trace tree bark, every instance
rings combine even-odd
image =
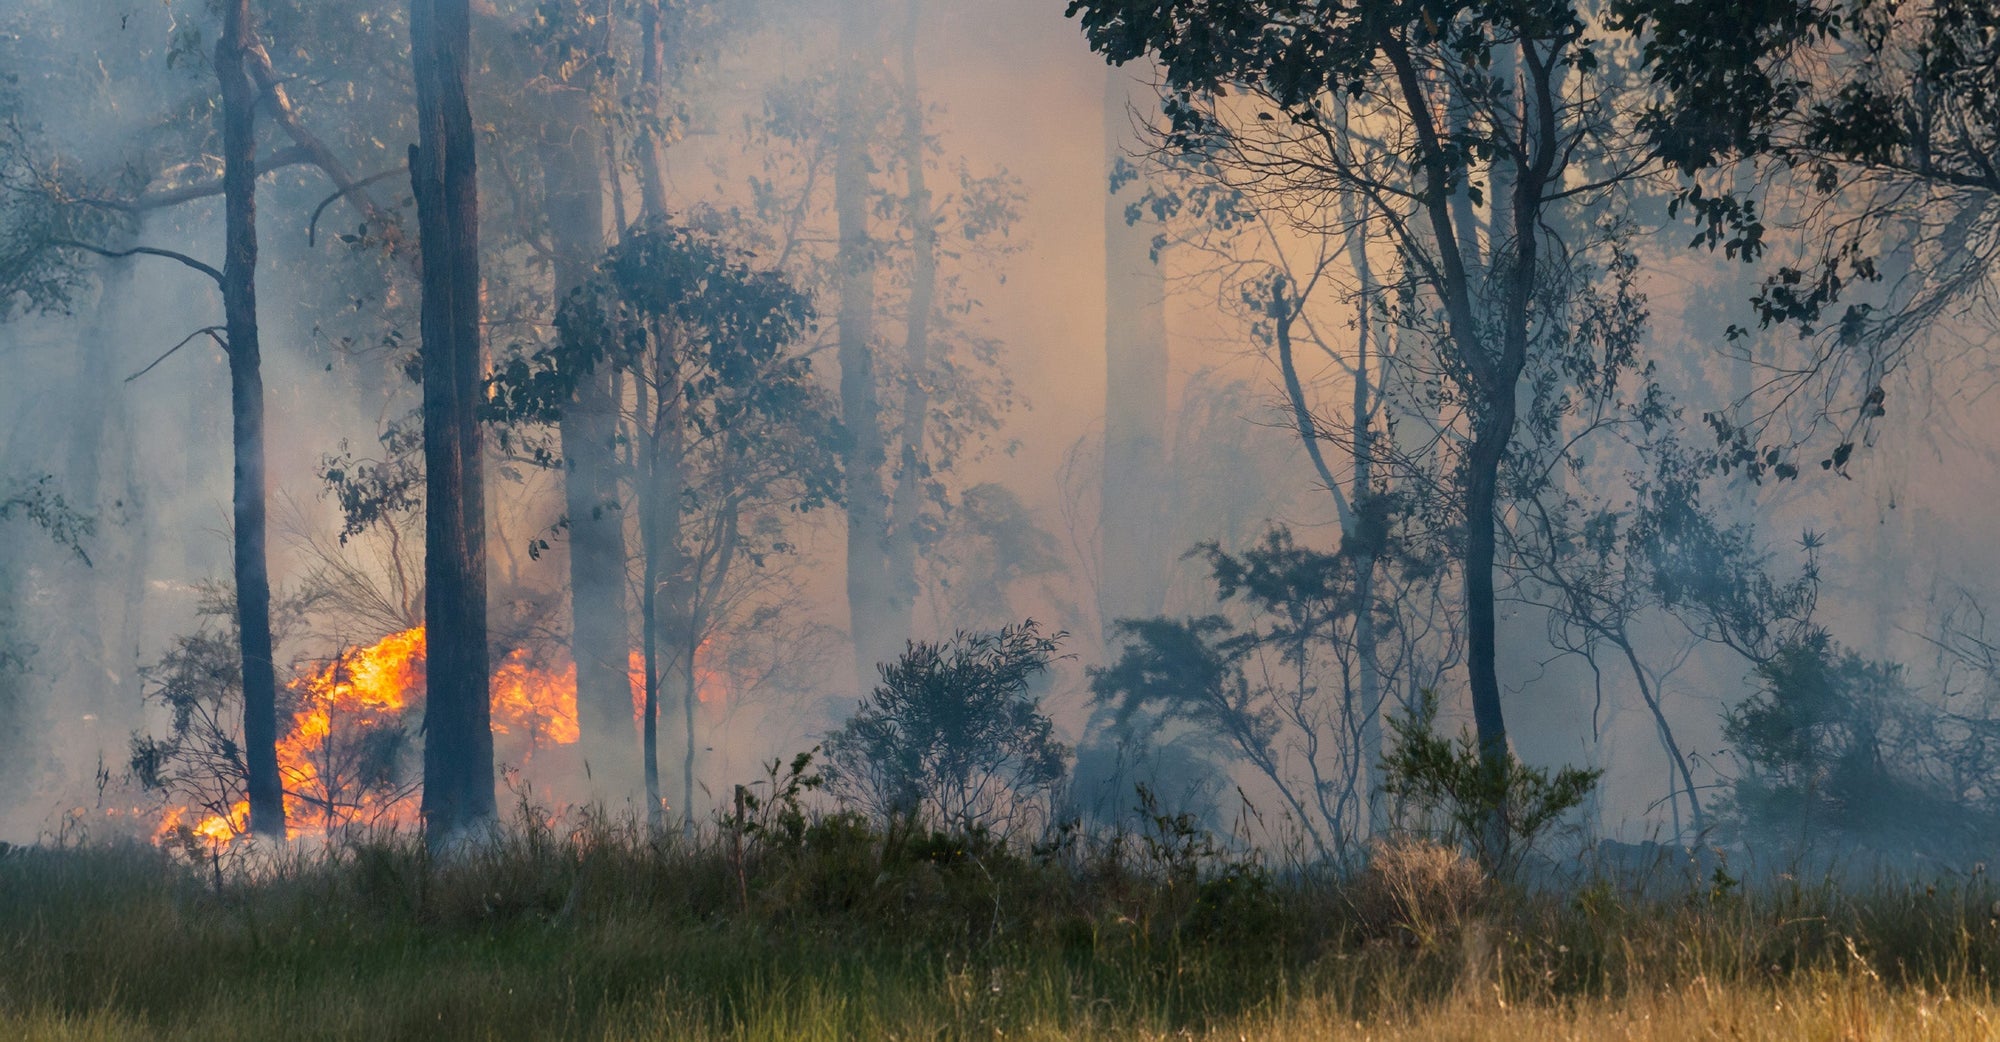
[[[1170,553],[1160,531],[1165,504],[1168,356],[1165,322],[1165,277],[1152,252],[1157,221],[1127,222],[1125,208],[1143,193],[1137,183],[1107,196],[1105,218],[1105,351],[1106,361],[1105,438],[1101,477],[1099,615],[1103,641],[1110,644],[1116,619],[1157,616],[1164,610]],[[1107,173],[1125,154],[1131,131],[1132,81],[1129,71],[1114,67],[1107,71],[1103,118]]]
[[[557,428],[564,467],[572,615],[571,649],[576,668],[578,719],[594,794],[600,798],[623,799],[637,792],[637,754],[628,671],[630,640],[626,603],[627,557],[614,454],[618,404],[612,394],[614,367],[605,362],[579,380],[574,396],[562,409]],[[589,282],[606,245],[603,154],[593,133],[588,85],[564,85],[553,92],[542,144],[543,173],[554,265],[554,295],[557,308]]]
[[[435,844],[488,824],[496,817],[487,661],[486,571],[482,437],[477,414],[482,371],[475,145],[467,91],[469,13],[467,0],[412,0],[411,33],[420,138],[409,157],[420,230],[422,301],[421,313],[426,514],[425,605],[428,637],[423,809],[427,839]]]
[[[268,572],[263,388],[255,287],[258,246],[255,221],[255,107],[258,94],[245,66],[248,52],[255,46],[249,0],[233,0],[224,10],[224,26],[215,51],[221,98],[219,117],[223,145],[226,248],[222,284],[231,390],[233,466],[233,544],[237,618],[241,643],[245,749],[251,831],[281,841],[286,833],[282,786],[275,746],[277,738],[276,686],[270,619],[271,590]]]
[[[643,151],[639,164],[642,217],[651,220],[662,220],[667,212],[664,170],[664,150],[666,143],[656,129],[664,88],[664,51],[659,0],[654,0],[641,7],[641,98],[645,107],[645,122],[639,132],[638,141]]]
[[[858,678],[863,691],[873,687],[876,664],[890,657],[900,636],[884,625],[892,599],[887,570],[887,499],[883,481],[886,452],[873,352],[877,259],[869,225],[871,185],[866,97],[876,53],[876,41],[868,4],[846,4],[840,31],[841,60],[836,117],[835,202],[838,240],[837,263],[840,288],[837,352],[842,419],[847,435],[844,468],[847,493],[846,586]]]

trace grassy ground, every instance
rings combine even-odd
[[[1487,889],[1444,853],[1409,847],[1349,883],[1231,863],[1183,835],[1020,852],[917,833],[887,836],[838,820],[658,843],[606,826],[517,830],[496,846],[440,860],[396,839],[221,868],[137,845],[35,850],[0,858],[0,1038],[47,1039],[1022,1039],[1988,1039],[2000,1034],[1992,973],[2000,963],[2000,896],[1980,880],[1943,887],[1881,885],[1862,895],[1787,883],[1747,895],[1724,888],[1642,901],[1603,884],[1560,897]]]

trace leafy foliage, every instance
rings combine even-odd
[[[1754,670],[1760,693],[1729,709],[1723,735],[1734,747],[1744,768],[1731,784],[1733,821],[1751,842],[1778,840],[1828,856],[1861,848],[1898,861],[1913,855],[1945,859],[1981,851],[2000,821],[2000,803],[1989,791],[2000,762],[1987,722],[1930,705],[1911,690],[1899,665],[1867,659],[1818,633],[1787,643]]]
[[[1301,546],[1282,525],[1267,531],[1259,544],[1232,554],[1211,541],[1190,554],[1205,561],[1224,613],[1178,620],[1170,618],[1120,620],[1123,648],[1113,665],[1091,671],[1093,696],[1118,725],[1144,719],[1157,731],[1172,723],[1183,723],[1247,762],[1271,782],[1322,855],[1341,854],[1365,825],[1368,794],[1359,739],[1368,717],[1382,708],[1364,704],[1361,670],[1378,668],[1391,675],[1413,675],[1425,669],[1402,638],[1428,636],[1431,623],[1410,617],[1395,585],[1364,583],[1363,570],[1375,555],[1394,555],[1416,584],[1436,565],[1407,544],[1391,497],[1384,495],[1361,505],[1368,523],[1347,534],[1335,553]],[[1357,624],[1362,612],[1371,613],[1381,657],[1373,664],[1357,655]]]
[[[1547,769],[1526,766],[1509,751],[1497,767],[1468,732],[1450,741],[1435,734],[1436,695],[1426,692],[1409,713],[1392,716],[1389,723],[1397,741],[1385,759],[1386,791],[1400,801],[1407,821],[1421,829],[1440,830],[1447,840],[1468,847],[1490,872],[1503,872],[1513,868],[1543,834],[1566,814],[1581,805],[1603,772],[1566,766],[1552,776]]]
[[[0,522],[21,518],[35,525],[59,545],[86,563],[90,561],[83,544],[95,531],[95,519],[71,506],[58,489],[52,476],[42,475],[32,480],[15,483],[11,490],[0,486]]]
[[[1032,619],[991,633],[959,633],[945,642],[911,641],[898,661],[880,666],[881,682],[862,702],[852,718],[826,739],[828,783],[833,792],[882,817],[911,817],[966,833],[978,830],[1005,832],[1028,824],[1038,802],[1045,802],[1065,774],[1069,750],[1055,736],[1052,722],[1029,692],[1036,677],[1047,671],[1067,633],[1044,634]]]

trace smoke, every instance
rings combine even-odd
[[[884,479],[927,498],[917,514],[915,592],[896,608],[897,642],[1035,620],[1072,635],[1044,697],[1066,741],[1092,750],[1090,803],[1122,808],[1134,773],[1105,763],[1157,760],[1191,800],[1213,807],[1231,786],[1270,809],[1278,791],[1219,747],[1186,742],[1122,748],[1084,672],[1117,656],[1108,624],[1128,612],[1190,617],[1225,611],[1205,564],[1180,555],[1203,540],[1239,551],[1283,523],[1308,547],[1339,547],[1338,511],[1301,447],[1266,331],[1216,254],[1177,240],[1160,253],[1158,314],[1134,314],[1106,288],[1107,245],[1124,221],[1109,193],[1106,126],[1148,117],[1106,108],[1150,98],[1144,71],[1129,69],[1123,94],[1056,4],[922,3],[914,44],[927,140],[920,148],[943,235],[933,369],[920,375],[936,415],[921,460],[885,459]],[[197,627],[201,585],[228,576],[230,455],[226,365],[219,347],[193,332],[220,322],[220,299],[203,277],[169,260],[72,258],[79,276],[67,306],[44,314],[17,305],[0,329],[0,484],[45,475],[96,522],[87,565],[16,518],[0,529],[0,836],[23,842],[154,801],[127,777],[129,739],[170,726],[145,672]],[[409,259],[309,166],[274,170],[260,182],[261,294],[276,584],[303,601],[279,653],[302,669],[412,625],[421,522],[350,532],[322,472],[393,460],[383,440],[417,401],[403,368],[418,345]],[[2000,582],[1983,516],[2000,491],[1980,397],[1992,387],[1976,352],[1941,353],[1888,388],[1889,414],[1851,464],[1788,482],[1730,485],[1727,506],[1776,576],[1809,567],[1802,539],[1818,545],[1819,619],[1846,646],[1907,667],[1910,686],[1940,703],[1991,680],[1964,654],[1941,653]],[[828,395],[837,392],[838,230],[831,185],[840,11],[772,1],[678,27],[691,38],[670,89],[666,195],[674,215],[729,228],[732,240],[820,297],[818,326],[802,345]],[[213,176],[205,4],[26,1],[0,24],[16,170],[40,188],[124,198]],[[1627,668],[1577,655],[1554,636],[1547,608],[1526,593],[1502,607],[1502,672],[1516,749],[1528,762],[1604,768],[1590,828],[1631,839],[1686,830],[1662,725],[1687,753],[1703,801],[1743,770],[1721,733],[1724,712],[1758,690],[1742,660],[1660,613],[1633,626],[1633,651],[1660,706],[1649,712]],[[843,511],[768,505],[701,664],[717,692],[694,712],[695,736],[664,714],[661,762],[693,749],[694,792],[669,779],[665,795],[700,818],[769,760],[807,749],[852,713],[871,663],[854,661]],[[478,89],[490,355],[511,359],[555,338],[550,236],[537,149],[518,147],[551,88],[517,53],[537,40],[526,3],[498,2],[474,29],[485,59]],[[400,4],[383,0],[334,16],[297,4],[261,4],[296,103],[358,175],[392,171],[410,139]],[[1647,347],[1696,442],[1703,410],[1722,409],[1798,348],[1773,331],[1735,342],[1725,331],[1748,322],[1744,276],[1678,245],[1646,246]],[[536,458],[532,439],[497,448],[491,500],[493,627],[503,649],[561,661],[571,624],[563,471]],[[870,208],[882,260],[874,334],[884,410],[900,408],[912,265],[898,146],[903,4],[882,2],[871,84]],[[145,245],[217,261],[221,201],[205,199],[79,228],[114,247]],[[612,120],[603,233],[642,207],[636,131]],[[1144,403],[1107,381],[1106,339],[1162,336]],[[1354,385],[1340,357],[1313,355],[1302,373],[1314,409],[1338,417]],[[1137,483],[1103,478],[1132,449],[1106,428],[1156,423],[1157,475]],[[1327,292],[1309,318],[1341,350],[1363,324],[1350,296]],[[1455,648],[1441,635],[1426,661],[1445,681],[1445,727],[1465,724]],[[1297,260],[1328,250],[1299,229],[1283,228],[1234,255]],[[1143,177],[1165,177],[1137,132],[1120,145]],[[409,223],[404,182],[392,173],[371,190]],[[550,781],[552,800],[594,792],[575,775]],[[1614,449],[1581,483],[1622,479]],[[263,153],[287,147],[266,113]],[[1386,692],[1391,710],[1416,693],[1407,683]],[[1115,575],[1150,570],[1138,594]],[[599,127],[574,147],[604,149]]]

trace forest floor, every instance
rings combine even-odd
[[[1559,893],[1488,887],[1455,854],[1411,845],[1348,881],[1233,859],[1200,836],[1174,830],[1021,849],[918,832],[884,835],[846,817],[715,829],[703,838],[658,840],[602,824],[516,828],[496,843],[441,859],[397,836],[266,857],[238,852],[207,861],[137,843],[38,848],[0,855],[0,1038],[36,1040],[587,1039],[1462,1039],[1986,1039],[2000,1037],[2000,892],[1981,875],[1947,884],[1884,883],[1856,891],[1784,880],[1748,889],[1721,878],[1638,894],[1604,881]]]

